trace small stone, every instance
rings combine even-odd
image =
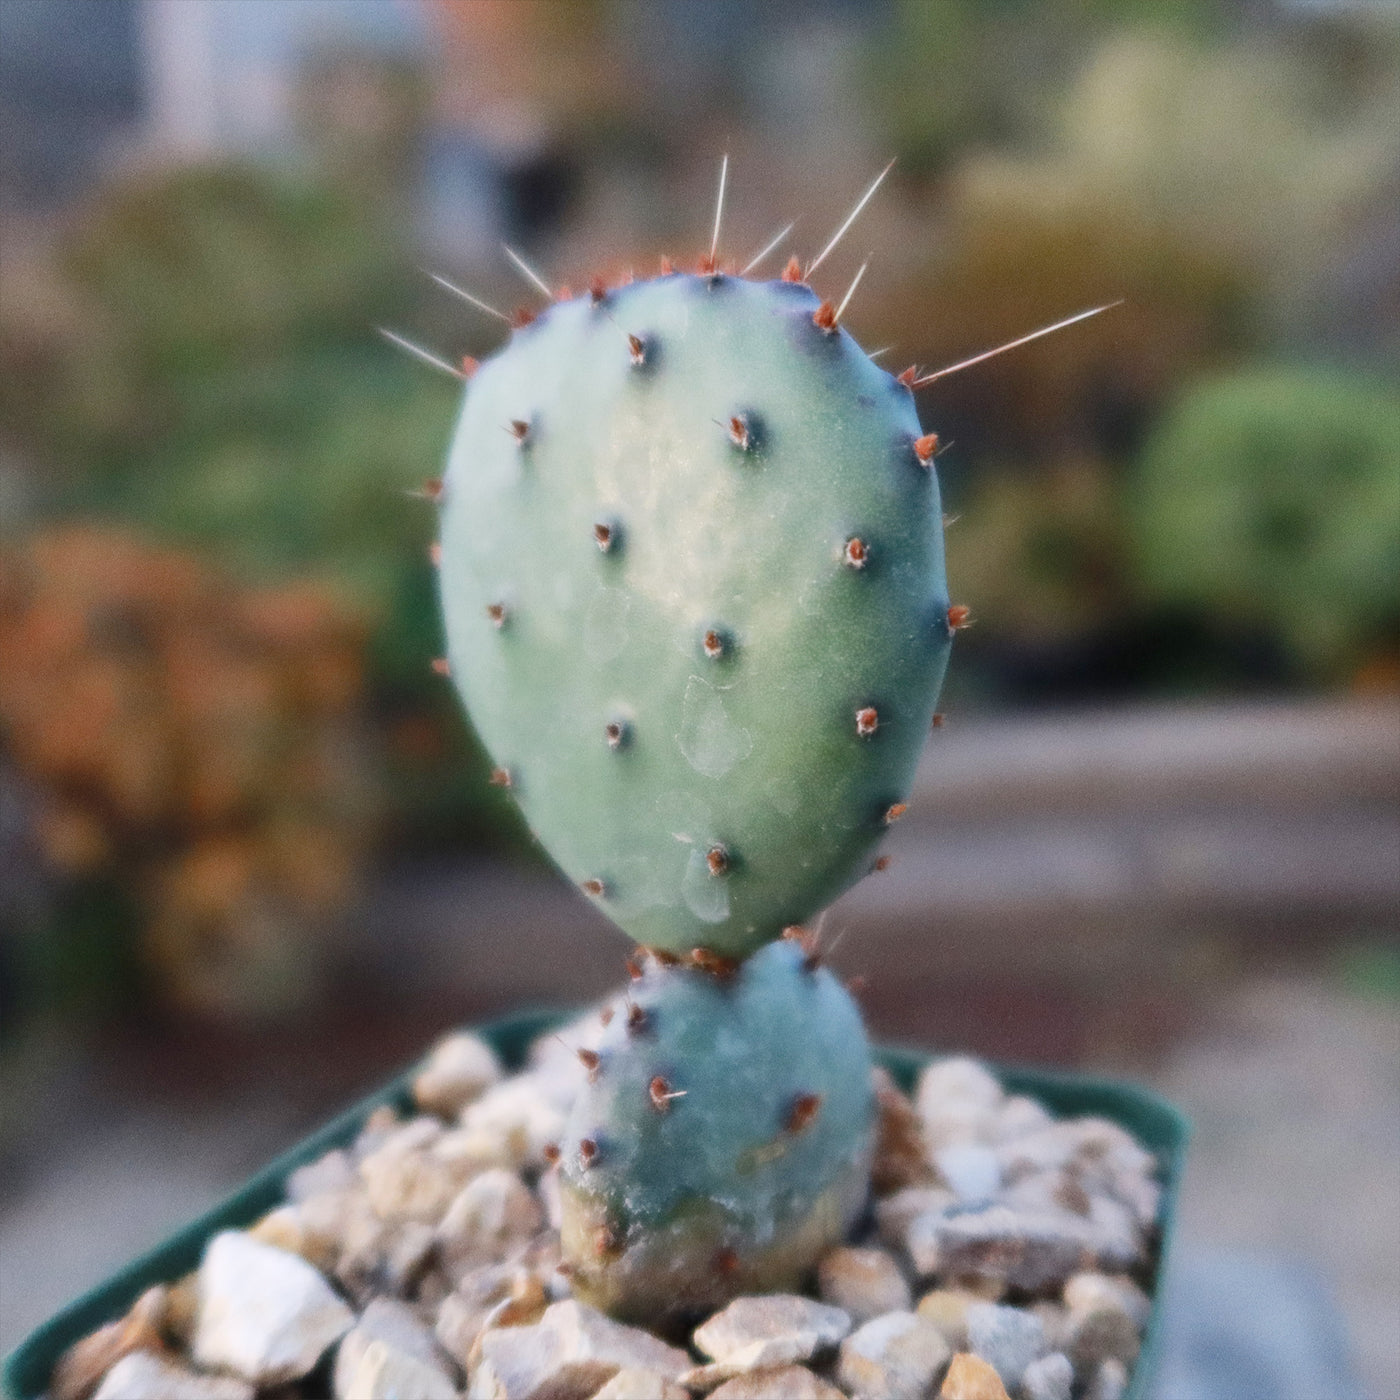
[[[73,1344],[59,1359],[50,1378],[48,1394],[51,1400],[86,1400],[102,1379],[121,1359],[137,1351],[160,1355],[165,1349],[161,1333],[168,1297],[166,1287],[157,1285],[141,1294],[124,1318],[103,1327]]]
[[[836,1379],[847,1391],[869,1400],[916,1400],[928,1393],[952,1353],[941,1332],[933,1324],[911,1312],[892,1312],[867,1322],[841,1344]]]
[[[1084,1272],[1072,1276],[1065,1285],[1063,1299],[1066,1308],[1072,1313],[1083,1313],[1105,1308],[1114,1308],[1127,1314],[1139,1329],[1145,1328],[1151,1312],[1151,1301],[1133,1279],[1125,1275],[1111,1275],[1095,1272]]]
[[[968,1349],[994,1366],[1007,1389],[1014,1390],[1020,1383],[1027,1366],[1046,1351],[1042,1325],[1035,1315],[1023,1309],[990,1303],[973,1303],[967,1309]]]
[[[357,1181],[355,1189],[320,1192],[303,1197],[292,1207],[301,1235],[301,1248],[296,1251],[322,1272],[332,1272],[343,1251],[352,1220],[359,1214],[377,1221]]]
[[[656,1371],[633,1367],[628,1367],[619,1371],[592,1396],[590,1400],[690,1400],[688,1391],[674,1380]]]
[[[281,1206],[266,1214],[247,1231],[249,1237],[271,1246],[299,1256],[318,1266],[311,1253],[316,1247],[316,1243],[310,1238],[298,1212],[293,1206]]]
[[[1113,1358],[1130,1366],[1137,1358],[1140,1348],[1139,1328],[1127,1313],[1115,1306],[1070,1313],[1065,1343],[1067,1351],[1077,1370],[1088,1373],[1101,1363]]]
[[[381,1219],[394,1222],[412,1220],[436,1225],[467,1178],[461,1170],[426,1151],[442,1133],[441,1125],[433,1118],[418,1118],[393,1133],[360,1161],[359,1170],[370,1204]]]
[[[1041,1130],[1028,1133],[998,1148],[1005,1179],[1011,1183],[1038,1173],[1068,1171],[1090,1195],[1110,1196],[1125,1208],[1139,1230],[1152,1227],[1160,1202],[1160,1185],[1155,1181],[1156,1159],[1122,1128],[1106,1119],[1090,1117],[1052,1122]]]
[[[876,1140],[871,1168],[871,1185],[875,1196],[884,1196],[908,1187],[931,1184],[935,1178],[925,1152],[922,1122],[913,1104],[898,1088],[888,1071],[877,1066],[871,1075],[877,1106]]]
[[[360,1355],[342,1390],[336,1389],[337,1400],[410,1400],[457,1400],[458,1389],[441,1367],[392,1347],[384,1341],[375,1339],[369,1342]]]
[[[877,1233],[880,1240],[886,1247],[908,1253],[908,1232],[914,1221],[924,1216],[939,1216],[956,1205],[956,1198],[951,1191],[941,1187],[910,1187],[875,1202]]]
[[[361,1306],[384,1290],[384,1259],[393,1228],[376,1213],[364,1196],[354,1196],[343,1202],[333,1270],[334,1276]]]
[[[488,1330],[481,1339],[481,1358],[467,1391],[470,1400],[584,1400],[624,1368],[652,1370],[673,1381],[689,1367],[689,1356],[638,1328],[627,1327],[574,1300],[552,1304],[537,1325]]]
[[[382,1275],[385,1288],[392,1294],[398,1296],[410,1296],[436,1258],[437,1236],[433,1227],[417,1222],[409,1222],[388,1233],[383,1246]]]
[[[172,1343],[185,1349],[191,1345],[198,1318],[199,1306],[198,1271],[186,1274],[168,1286],[161,1330]]]
[[[504,1165],[518,1170],[523,1168],[540,1169],[546,1165],[545,1150],[559,1142],[566,1125],[565,1112],[548,1098],[548,1087],[539,1074],[525,1074],[504,1080],[466,1108],[460,1119],[461,1127],[483,1144],[494,1143]]]
[[[993,1142],[997,1144],[1008,1144],[1029,1133],[1042,1130],[1054,1121],[1048,1111],[1037,1101],[1025,1095],[1011,1095],[1006,1098],[996,1113],[993,1126]]]
[[[354,1316],[319,1274],[301,1258],[258,1242],[238,1231],[217,1234],[207,1246],[199,1272],[200,1307],[192,1351],[195,1361],[205,1368],[230,1371],[260,1387],[302,1377],[312,1369],[322,1354],[354,1324]]]
[[[915,1099],[916,1107],[923,1124],[926,1144],[932,1152],[955,1142],[989,1142],[994,1134],[996,1118],[1004,1097],[1000,1084],[981,1063],[966,1057],[954,1057],[932,1063],[921,1073]]]
[[[1121,1400],[1127,1388],[1129,1373],[1127,1367],[1118,1359],[1109,1359],[1104,1362],[1094,1374],[1084,1393],[1084,1400]]]
[[[939,1149],[933,1156],[933,1162],[943,1180],[962,1203],[983,1203],[995,1196],[1001,1185],[1001,1166],[996,1152],[990,1147],[980,1143],[956,1142]]]
[[[961,1353],[953,1357],[939,1394],[939,1400],[1011,1400],[995,1368],[985,1361],[969,1353]]]
[[[401,1126],[399,1115],[392,1106],[385,1104],[377,1107],[368,1115],[351,1148],[352,1159],[357,1161],[364,1155],[376,1149],[387,1138]]]
[[[288,1176],[284,1190],[288,1201],[295,1204],[309,1197],[329,1192],[353,1189],[357,1183],[355,1167],[348,1153],[341,1149],[334,1149],[315,1161],[297,1169]]]
[[[1069,1358],[1060,1352],[1053,1352],[1030,1363],[1023,1375],[1021,1385],[1024,1400],[1071,1400],[1074,1370]]]
[[[481,1359],[484,1338],[495,1329],[532,1326],[539,1323],[550,1302],[539,1280],[526,1272],[517,1270],[514,1275],[510,1295],[492,1307],[468,1355],[468,1371],[474,1371]]]
[[[467,1033],[448,1035],[436,1045],[413,1081],[412,1090],[415,1101],[420,1109],[444,1118],[453,1118],[501,1079],[502,1068],[494,1052],[479,1036]]]
[[[1063,1350],[1068,1334],[1069,1313],[1060,1305],[1048,1300],[1040,1300],[1031,1304],[1029,1309],[1040,1320],[1048,1349],[1055,1350]]]
[[[397,1300],[377,1299],[370,1302],[353,1329],[342,1338],[336,1353],[332,1390],[337,1397],[347,1396],[361,1360],[371,1343],[382,1342],[396,1353],[442,1369],[443,1359],[432,1333],[411,1307]]]
[[[844,1393],[804,1366],[791,1365],[783,1367],[752,1372],[732,1378],[711,1393],[710,1400],[845,1400]]]
[[[1113,1176],[1110,1185],[1111,1194],[1129,1209],[1140,1229],[1149,1231],[1156,1225],[1160,1209],[1162,1189],[1161,1184],[1151,1177],[1138,1176],[1130,1173],[1120,1173]]]
[[[535,1196],[515,1173],[498,1167],[476,1176],[454,1197],[435,1234],[441,1257],[449,1269],[476,1267],[503,1259],[536,1234],[544,1225],[544,1214]]]
[[[967,1350],[967,1311],[971,1304],[984,1301],[978,1294],[964,1289],[935,1289],[925,1294],[919,1301],[917,1314],[937,1326],[953,1352]]]
[[[255,1386],[233,1377],[201,1375],[147,1351],[135,1351],[118,1361],[94,1393],[93,1400],[254,1400]]]
[[[822,1301],[845,1311],[856,1325],[887,1312],[908,1310],[913,1303],[910,1288],[894,1259],[884,1250],[876,1248],[839,1247],[828,1252],[818,1264],[818,1289]]]
[[[461,1276],[455,1289],[439,1305],[434,1331],[437,1340],[465,1371],[469,1369],[474,1347],[494,1309],[511,1295],[513,1274],[511,1269],[497,1264]]]
[[[694,1331],[693,1344],[713,1361],[746,1371],[805,1361],[821,1350],[833,1347],[851,1331],[851,1318],[846,1311],[798,1296],[780,1294],[739,1297]]]
[[[1024,1211],[996,1203],[984,1209],[919,1217],[909,1226],[905,1242],[912,1262],[922,1276],[938,1275],[964,1283],[976,1281],[1035,1294],[1059,1289],[1070,1275],[1092,1265],[1121,1269],[1136,1263],[1142,1252],[1137,1237],[1127,1238],[1101,1220],[1084,1218],[1067,1212]]]
[[[454,1170],[464,1182],[483,1171],[498,1168],[516,1169],[519,1154],[512,1150],[510,1142],[501,1134],[477,1128],[458,1128],[446,1130],[429,1150],[431,1155]]]

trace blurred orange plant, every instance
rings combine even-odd
[[[112,526],[77,525],[43,531],[0,556],[0,721],[12,761],[36,791],[35,841],[58,878],[107,880],[124,889],[142,913],[140,958],[166,997],[184,1009],[208,1012],[277,1008],[299,1000],[324,959],[328,933],[345,906],[374,823],[370,765],[359,724],[366,626],[357,614],[313,584],[246,589],[185,551],[151,546]]]

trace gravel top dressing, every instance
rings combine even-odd
[[[283,1177],[283,1202],[245,1211],[246,1230],[209,1227],[198,1244],[198,1268],[109,1301],[105,1315],[125,1314],[61,1349],[62,1315],[11,1357],[5,1378],[15,1394],[33,1394],[40,1350],[48,1344],[52,1400],[243,1400],[334,1395],[342,1400],[462,1396],[511,1400],[641,1400],[712,1396],[717,1400],[834,1400],[837,1396],[956,1400],[1103,1400],[1134,1395],[1160,1257],[1160,1226],[1181,1143],[1180,1124],[1146,1095],[1118,1117],[1143,1119],[1156,1154],[1108,1116],[1058,1116],[1075,1097],[1073,1081],[1052,1079],[1040,1100],[968,1058],[932,1059],[914,1074],[912,1057],[888,1056],[910,1093],[883,1067],[875,1071],[879,1117],[869,1205],[847,1241],[822,1256],[807,1292],[743,1296],[707,1316],[690,1316],[661,1335],[616,1321],[574,1298],[558,1234],[558,1148],[604,1023],[596,1013],[535,1040],[523,1070],[506,1074],[494,1048],[511,1037],[453,1034],[437,1044],[396,1107],[382,1103]],[[1113,1088],[1087,1085],[1079,1097],[1112,1110]]]

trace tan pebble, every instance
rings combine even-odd
[[[526,1074],[503,1080],[466,1108],[460,1118],[460,1128],[487,1141],[494,1140],[504,1157],[503,1164],[513,1168],[543,1168],[546,1149],[558,1143],[566,1126],[566,1112],[549,1099],[538,1075]]]
[[[752,1372],[729,1379],[711,1393],[710,1400],[845,1400],[844,1393],[804,1366],[792,1365]]]
[[[803,1361],[823,1349],[835,1346],[851,1331],[852,1319],[844,1310],[792,1294],[768,1294],[738,1297],[696,1329],[691,1339],[695,1348],[718,1363],[733,1363],[735,1371],[768,1368]]]
[[[837,1381],[849,1392],[877,1400],[894,1400],[907,1395],[921,1396],[929,1392],[949,1360],[951,1350],[937,1327],[912,1312],[892,1312],[867,1322],[842,1342],[837,1365]]]
[[[846,1311],[857,1325],[883,1313],[910,1309],[912,1300],[910,1288],[894,1259],[884,1250],[876,1248],[840,1247],[828,1252],[818,1263],[819,1295],[823,1301]]]
[[[392,1132],[400,1126],[400,1117],[390,1105],[380,1105],[368,1115],[353,1146],[353,1151],[357,1157],[377,1147]]]
[[[657,1371],[638,1367],[626,1367],[620,1370],[593,1395],[590,1400],[690,1400],[689,1392],[675,1381]]]
[[[198,1272],[190,1272],[168,1286],[163,1328],[166,1335],[177,1345],[187,1346],[192,1338],[196,1325],[199,1307]]]
[[[346,1384],[342,1400],[397,1400],[411,1396],[415,1400],[456,1400],[458,1392],[453,1382],[439,1366],[394,1348],[382,1340],[376,1339],[368,1342]]]
[[[1103,1363],[1094,1374],[1092,1379],[1084,1394],[1086,1400],[1121,1400],[1126,1390],[1128,1381],[1128,1371],[1126,1366],[1116,1358],[1111,1358]]]
[[[315,1264],[308,1247],[308,1235],[295,1208],[290,1206],[281,1206],[265,1215],[248,1230],[249,1235],[261,1242],[308,1259]]]
[[[1130,1276],[1085,1272],[1074,1275],[1066,1282],[1063,1293],[1064,1306],[1072,1313],[1080,1313],[1113,1306],[1130,1316],[1139,1327],[1145,1326],[1151,1311],[1151,1301]]]
[[[505,1258],[532,1238],[544,1226],[544,1214],[536,1197],[514,1172],[495,1167],[471,1179],[451,1201],[437,1229],[437,1241],[442,1259],[448,1267],[480,1265]]]
[[[285,1189],[288,1202],[296,1203],[308,1197],[331,1191],[351,1190],[356,1184],[355,1167],[348,1153],[342,1149],[334,1149],[316,1160],[296,1170],[287,1178]]]
[[[1129,1366],[1135,1361],[1140,1349],[1140,1337],[1138,1327],[1126,1313],[1116,1307],[1104,1307],[1070,1315],[1065,1340],[1065,1349],[1078,1371],[1088,1372],[1101,1363],[1113,1358]]]
[[[1030,1305],[1029,1310],[1040,1320],[1047,1346],[1054,1350],[1062,1350],[1067,1334],[1068,1324],[1068,1313],[1063,1307],[1053,1302],[1042,1300]]]
[[[410,1221],[390,1233],[383,1243],[383,1264],[382,1275],[385,1288],[402,1297],[414,1292],[419,1281],[436,1258],[437,1242],[436,1232],[432,1226]]]
[[[520,1159],[520,1153],[514,1151],[508,1139],[499,1134],[475,1128],[455,1128],[447,1131],[435,1142],[430,1150],[432,1156],[461,1172],[463,1181],[480,1172],[494,1168],[513,1168]]]
[[[549,1303],[539,1279],[522,1271],[516,1271],[512,1279],[510,1296],[497,1303],[486,1316],[480,1330],[467,1355],[467,1370],[474,1371],[480,1362],[485,1338],[494,1330],[518,1327],[532,1327],[541,1321]]]
[[[335,1351],[331,1390],[336,1397],[358,1396],[359,1392],[352,1383],[369,1344],[376,1341],[384,1342],[393,1352],[410,1356],[421,1362],[442,1368],[452,1366],[437,1345],[431,1330],[412,1306],[397,1300],[375,1298],[367,1307],[352,1330],[342,1338]]]
[[[921,1297],[916,1310],[918,1315],[933,1323],[939,1330],[953,1351],[964,1350],[967,1345],[967,1311],[970,1304],[984,1300],[970,1289],[934,1289]]]
[[[965,1352],[955,1355],[939,1392],[940,1400],[1011,1400],[995,1368],[977,1356]]]
[[[437,1310],[435,1325],[435,1334],[439,1344],[466,1370],[472,1349],[492,1312],[502,1301],[510,1297],[513,1284],[512,1271],[504,1266],[493,1265],[464,1275],[459,1281],[456,1288],[443,1299]]]
[[[501,1066],[493,1050],[477,1036],[465,1032],[446,1036],[435,1046],[413,1081],[413,1095],[419,1108],[445,1118],[453,1118],[501,1078]]]
[[[429,1144],[409,1141],[394,1135],[360,1163],[360,1173],[370,1203],[381,1219],[388,1221],[414,1220],[436,1225],[464,1183],[462,1170],[430,1155],[422,1149]]]
[[[255,1388],[253,1384],[233,1376],[199,1374],[162,1356],[138,1350],[122,1358],[110,1371],[94,1394],[93,1400],[254,1400]]]
[[[164,1352],[164,1344],[161,1335],[168,1303],[168,1289],[158,1285],[141,1294],[125,1317],[104,1327],[74,1343],[60,1358],[51,1376],[49,1390],[50,1400],[86,1400],[107,1372],[125,1356],[137,1351]]]

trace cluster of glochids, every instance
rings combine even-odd
[[[461,289],[443,284],[513,328],[500,351],[459,371],[468,384],[445,476],[426,491],[440,507],[439,575],[450,673],[505,785],[554,861],[650,954],[622,1005],[610,1010],[560,1156],[565,1250],[578,1291],[621,1314],[645,1317],[711,1306],[738,1290],[791,1286],[845,1230],[863,1205],[874,1112],[868,1047],[855,1004],[801,938],[783,938],[871,868],[873,847],[904,810],[954,635],[969,615],[946,596],[936,435],[922,430],[912,392],[942,375],[883,371],[840,324],[860,273],[839,305],[816,296],[808,283],[875,190],[876,180],[816,260],[762,283],[747,276],[778,240],[738,272],[721,270],[717,255],[724,171],[713,239],[697,270],[556,293],[511,253],[549,305],[507,317]]]

